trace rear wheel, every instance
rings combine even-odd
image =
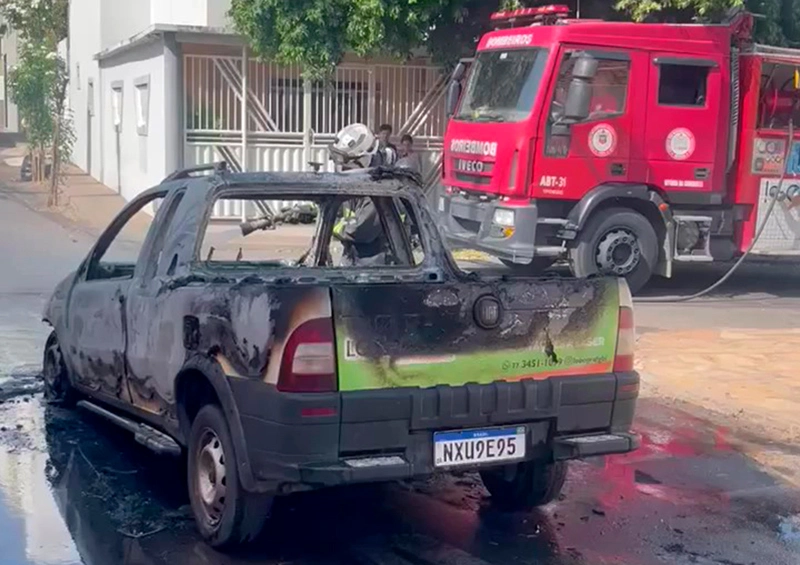
[[[614,208],[597,211],[589,220],[570,251],[570,259],[573,275],[582,278],[597,274],[625,277],[633,294],[643,288],[652,276],[658,260],[658,237],[651,223],[642,215],[632,210],[624,208]]]
[[[44,382],[44,397],[50,403],[68,406],[75,404],[77,393],[71,384],[62,352],[56,333],[52,332],[48,338],[44,349],[42,374]]]
[[[503,259],[500,260],[502,264],[515,272],[515,274],[533,276],[542,274],[555,263],[555,258],[545,257],[534,257],[530,263],[524,264],[515,263],[511,261]]]
[[[188,479],[190,502],[199,531],[208,544],[216,548],[225,549],[245,544],[256,538],[261,531],[271,509],[272,496],[244,492],[239,477],[231,437],[225,416],[217,405],[209,404],[201,409],[192,424],[188,450]]]
[[[538,461],[530,461],[480,472],[485,487],[492,496],[492,503],[504,510],[511,511],[528,510],[550,503],[558,497],[565,483],[568,469],[566,462],[557,462],[549,463]]]

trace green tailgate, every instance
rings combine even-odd
[[[507,282],[465,282],[453,284],[366,285],[338,287],[333,290],[333,297],[340,391],[349,391],[399,387],[428,387],[558,376],[600,374],[612,371],[617,335],[619,292],[616,280],[526,280]],[[475,322],[473,305],[478,298],[488,295],[496,296],[504,306],[501,326],[491,330],[482,329]]]

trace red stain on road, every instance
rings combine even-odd
[[[624,455],[606,457],[601,474],[606,486],[598,496],[598,501],[606,508],[616,508],[643,495],[679,504],[685,502],[695,503],[704,499],[719,501],[719,495],[709,491],[707,485],[697,485],[696,489],[684,485],[678,486],[669,485],[639,469],[641,463],[660,460],[697,458],[713,453],[724,453],[733,451],[727,428],[709,428],[709,423],[687,416],[685,423],[676,429],[658,428],[649,429],[639,426],[637,430],[641,437],[641,447],[635,452]]]

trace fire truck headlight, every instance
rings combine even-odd
[[[495,210],[493,218],[493,223],[499,226],[508,227],[515,227],[515,212],[512,210],[499,208]]]

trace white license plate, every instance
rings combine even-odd
[[[451,467],[520,459],[524,458],[526,449],[526,427],[510,427],[508,428],[494,428],[471,430],[440,432],[434,433],[434,463],[436,467]]]

